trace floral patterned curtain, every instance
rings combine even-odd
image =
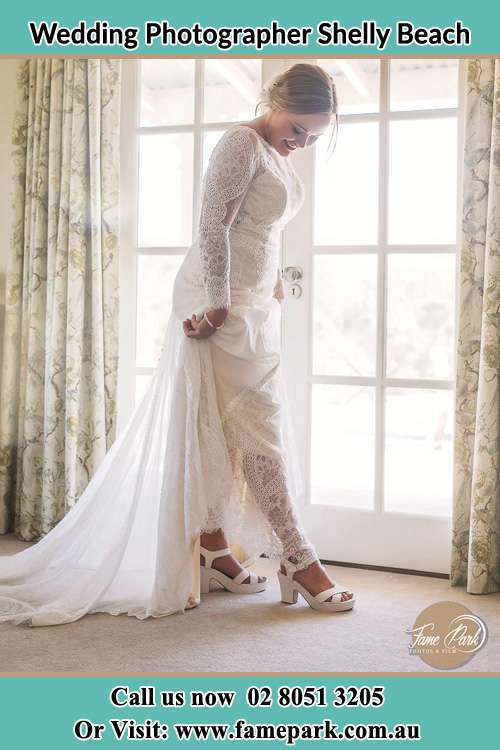
[[[14,531],[19,539],[30,541],[43,537],[74,505],[115,438],[118,353],[119,134],[121,63],[115,60],[31,59],[20,62],[18,70],[19,103],[13,129],[14,187],[12,197],[13,229],[7,270],[3,368],[0,391],[0,533]]]
[[[475,59],[467,61],[467,82],[463,217],[461,257],[455,424],[455,484],[450,585],[465,584],[469,593],[482,594],[500,591],[500,495],[499,491],[500,407],[499,393],[500,359],[500,59]]]

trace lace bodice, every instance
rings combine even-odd
[[[203,287],[207,308],[230,308],[233,291],[248,290],[257,295],[270,296],[276,280],[282,229],[297,212],[302,204],[304,196],[303,184],[290,163],[290,157],[284,157],[250,126],[237,124],[229,128],[222,136],[214,148],[204,177],[197,237],[186,259],[185,272],[190,271],[190,281]]]

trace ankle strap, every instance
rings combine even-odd
[[[315,561],[319,562],[319,558],[317,557],[313,559],[306,560],[306,563],[302,562],[298,564],[294,563],[288,559],[284,558],[280,559],[280,563],[284,566],[287,573],[287,575],[293,575],[296,571],[305,569]]]
[[[298,570],[299,570],[300,566],[294,563],[287,559],[281,559],[281,563],[285,568],[287,575],[291,575]]]
[[[205,560],[205,567],[211,567],[213,560],[219,557],[232,554],[232,550],[229,548],[225,548],[213,551],[205,548],[200,544],[200,553],[204,556]]]

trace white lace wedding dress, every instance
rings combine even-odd
[[[300,491],[280,360],[280,303],[272,296],[278,270],[281,229],[300,208],[304,187],[289,162],[249,125],[230,126],[215,146],[204,179],[197,236],[176,277],[172,310],[158,363],[145,394],[74,507],[44,538],[22,552],[0,558],[0,620],[39,626],[71,622],[90,612],[125,613],[142,619],[183,612],[199,603],[199,531],[223,527],[231,543],[240,545],[246,557],[286,555],[305,567],[318,557],[302,530],[295,510]],[[218,306],[230,308],[224,327],[200,342],[184,336],[182,320]]]

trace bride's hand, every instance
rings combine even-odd
[[[209,337],[214,333],[216,329],[211,327],[202,317],[199,320],[194,313],[190,318],[186,318],[183,322],[183,329],[186,336],[197,339],[204,339]]]
[[[273,296],[276,299],[281,303],[284,299],[285,298],[284,287],[283,282],[281,278],[279,278],[276,283],[274,287]]]

